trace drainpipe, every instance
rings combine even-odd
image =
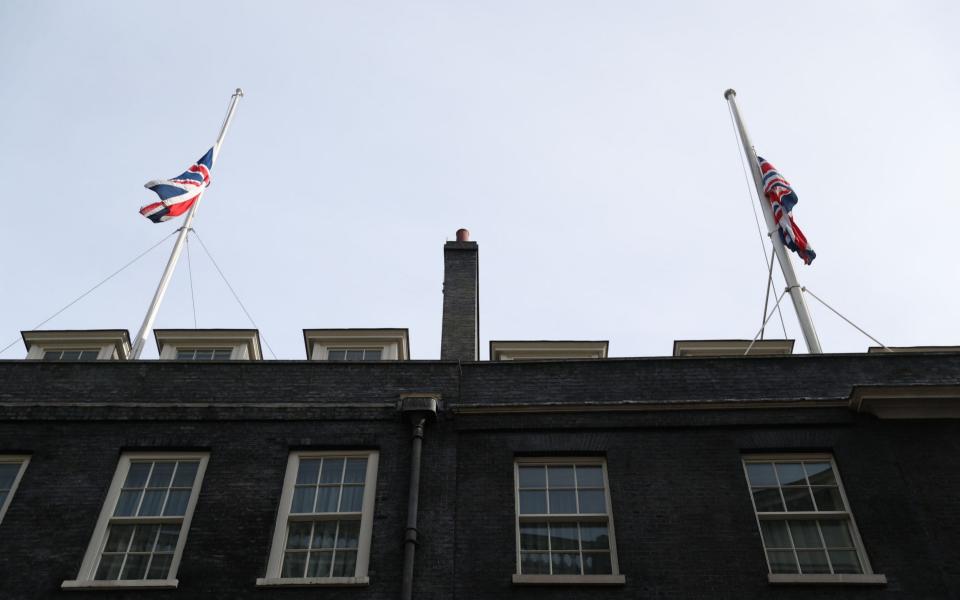
[[[428,419],[435,419],[437,412],[437,395],[408,395],[401,395],[400,411],[410,422],[412,429],[410,475],[407,518],[404,545],[404,555],[401,600],[412,600],[413,586],[414,563],[418,532],[417,526],[422,448],[425,426]]]

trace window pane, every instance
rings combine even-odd
[[[194,482],[199,463],[195,461],[190,461],[184,462],[182,461],[177,464],[177,468],[173,480],[173,487],[192,487]]]
[[[309,577],[329,577],[333,560],[333,551],[324,551],[322,552],[310,552],[306,576]]]
[[[101,559],[95,577],[96,580],[113,580],[118,579],[124,555],[120,554],[118,555],[104,555]]]
[[[148,490],[144,493],[144,497],[137,516],[156,516],[160,514],[164,499],[167,493],[166,489],[158,490]]]
[[[792,548],[789,536],[787,530],[786,522],[778,520],[774,521],[760,521],[763,540],[766,548]]]
[[[777,488],[762,488],[752,490],[757,512],[782,512],[784,509],[779,489]]]
[[[796,485],[806,485],[806,481],[804,471],[801,463],[775,463],[777,473],[781,486]]]
[[[79,359],[80,355],[80,351],[72,350],[66,350],[62,352],[60,360],[65,361],[75,361]]]
[[[579,513],[606,513],[604,490],[581,490],[578,492],[580,505]]]
[[[519,492],[520,506],[520,514],[544,514],[547,512],[546,503],[546,493],[543,491],[530,491],[522,490]]]
[[[213,349],[199,349],[195,351],[195,360],[201,361],[205,361],[213,359]]]
[[[310,546],[312,523],[306,522],[294,522],[289,524],[286,549],[308,549]]]
[[[129,554],[123,567],[120,579],[143,579],[145,575],[150,555],[146,554]]]
[[[311,547],[314,549],[333,549],[335,546],[335,541],[338,521],[317,521],[314,526],[313,542]]]
[[[43,360],[46,361],[56,361],[60,360],[61,351],[47,351],[44,353]]]
[[[304,577],[306,563],[307,553],[303,552],[286,552],[282,569],[281,576],[285,578],[297,578]]]
[[[340,512],[360,512],[362,509],[362,503],[364,486],[344,485],[342,491],[340,505]]]
[[[188,502],[191,492],[190,490],[171,490],[164,509],[163,514],[167,516],[182,516],[185,514]]]
[[[364,361],[377,361],[381,360],[381,350],[366,350],[364,354]]]
[[[837,483],[832,469],[832,465],[828,462],[820,463],[805,463],[805,467],[810,485],[836,485]]]
[[[114,515],[115,516],[132,516],[134,515],[142,493],[140,490],[125,490],[120,493]]]
[[[550,527],[550,539],[551,547],[554,552],[558,550],[578,550],[578,529],[576,524],[552,524]]]
[[[817,510],[822,511],[844,511],[842,499],[839,492],[839,488],[835,487],[816,487],[812,489],[817,506]]]
[[[129,525],[112,525],[109,529],[107,540],[104,548],[104,552],[126,552],[134,527]]]
[[[133,462],[130,466],[123,488],[144,488],[150,471],[151,463],[137,462]]]
[[[566,487],[574,487],[574,470],[573,466],[548,466],[548,485],[551,488]]]
[[[141,525],[136,527],[129,550],[131,552],[152,552],[153,550],[159,528],[159,525]]]
[[[544,466],[520,466],[518,469],[518,479],[520,488],[546,488],[546,472]]]
[[[232,349],[215,349],[213,355],[213,360],[229,360],[232,354]]]
[[[550,490],[549,494],[550,514],[571,514],[576,513],[576,505],[575,492],[572,490]]]
[[[7,499],[8,493],[7,491],[0,491],[0,507],[2,507]]]
[[[355,573],[356,558],[357,552],[353,550],[338,550],[335,554],[332,576],[337,577],[353,577]]]
[[[822,550],[798,550],[797,554],[799,561],[802,574],[809,574],[830,573],[830,569],[827,562],[826,553]]]
[[[767,554],[771,573],[798,573],[798,569],[795,557],[792,551],[768,551]]]
[[[823,520],[819,521],[824,540],[828,548],[853,548],[853,543],[846,521]]]
[[[172,462],[155,462],[147,488],[165,488],[169,486],[176,463]]]
[[[819,549],[823,547],[819,535],[816,521],[808,520],[790,520],[789,526],[795,548],[814,548]]]
[[[296,483],[299,484],[317,484],[321,460],[319,459],[302,459],[299,464]]]
[[[193,360],[195,353],[193,350],[177,350],[176,357],[177,360]]]
[[[788,511],[811,511],[815,509],[810,495],[809,488],[805,487],[797,487],[793,488],[783,488],[783,494]]]
[[[181,525],[167,524],[162,526],[157,541],[155,552],[172,552],[175,550],[179,535]]]
[[[323,462],[320,480],[320,483],[339,483],[342,481],[344,465],[344,458],[326,458]]]
[[[340,521],[337,539],[337,548],[347,548],[352,549],[358,547],[358,542],[360,523],[359,521]]]
[[[345,350],[330,350],[328,353],[328,360],[335,361],[341,361],[345,359]]]
[[[172,554],[155,554],[151,561],[147,575],[147,579],[165,579],[168,577],[172,558]]]
[[[315,512],[322,513],[337,512],[337,507],[340,491],[340,487],[336,486],[332,487],[328,486],[319,488]]]
[[[316,492],[316,488],[312,487],[301,487],[299,486],[294,488],[294,494],[291,507],[291,513],[306,513],[313,512],[314,501]]]
[[[584,574],[612,574],[612,569],[610,555],[609,553],[583,553],[583,560]]]
[[[12,487],[15,478],[20,468],[20,464],[14,464],[6,463],[4,464],[0,464],[0,490],[7,491]]]
[[[829,552],[830,560],[833,566],[834,573],[861,573],[862,571],[856,552],[852,550],[848,551],[839,551],[835,550]]]
[[[751,486],[759,487],[778,486],[775,476],[772,464],[766,463],[746,463],[748,479]]]
[[[348,350],[346,354],[346,360],[357,361],[362,360],[363,356],[363,350]]]
[[[602,467],[598,466],[577,466],[576,469],[577,484],[579,488],[590,487],[602,488],[603,484]]]
[[[549,554],[545,553],[537,553],[521,552],[521,573],[526,574],[549,574],[550,561],[549,560]]]
[[[553,574],[581,574],[580,561],[580,556],[576,553],[551,553]]]
[[[609,550],[609,539],[607,525],[593,525],[581,524],[580,528],[581,538],[581,545],[583,550],[588,550],[592,549],[605,550]]]
[[[520,544],[521,550],[548,550],[548,528],[546,524],[536,523],[525,523],[520,525]]]
[[[365,481],[367,460],[364,458],[351,458],[347,460],[344,481],[346,483],[364,483]]]

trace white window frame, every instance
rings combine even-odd
[[[379,452],[374,450],[367,451],[292,451],[288,459],[267,568],[266,577],[256,579],[256,585],[263,587],[296,586],[362,586],[369,585],[369,557],[371,544],[379,457]],[[298,471],[301,459],[328,458],[332,457],[359,458],[367,458],[367,468],[365,476],[355,573],[353,577],[319,577],[285,578],[280,575],[286,546],[290,513]],[[343,515],[356,517],[356,513],[338,513]]]
[[[343,352],[347,353],[351,351],[371,352],[380,352],[380,358],[375,361],[371,360],[366,360],[365,358],[359,359],[363,362],[381,362],[385,360],[395,360],[395,358],[385,359],[384,357],[386,350],[384,346],[373,345],[361,346],[336,346],[332,345],[328,347],[324,347],[323,353],[324,357],[320,360],[331,360],[329,356],[331,352]],[[342,359],[345,361],[351,359]]]
[[[2,523],[5,514],[15,495],[22,477],[29,463],[30,459],[30,455],[0,455],[0,464],[19,464],[19,469],[13,480],[11,487],[8,492],[5,501],[0,506],[0,523]]]
[[[515,509],[515,547],[516,571],[512,577],[513,584],[576,584],[599,585],[625,585],[625,576],[620,573],[608,474],[606,460],[602,457],[562,456],[532,457],[514,457],[514,481],[513,485]],[[521,549],[520,526],[522,521],[553,521],[562,522],[574,519],[572,515],[564,515],[558,519],[556,515],[520,515],[519,467],[532,465],[571,465],[598,466],[602,467],[606,513],[606,521],[610,550],[611,574],[521,574]],[[574,520],[591,520],[587,518]]]
[[[78,575],[75,580],[65,580],[60,587],[65,590],[99,588],[175,589],[178,585],[176,577],[189,530],[193,514],[202,484],[209,456],[207,452],[125,452],[121,456],[101,511],[93,534],[89,543]],[[100,557],[107,540],[107,534],[120,493],[132,462],[141,461],[170,461],[173,460],[197,460],[199,463],[193,484],[193,488],[182,519],[180,532],[167,578],[163,579],[121,580],[96,580],[95,576]],[[150,522],[148,517],[138,517],[136,523]]]
[[[220,345],[212,345],[206,346],[200,345],[195,347],[185,346],[179,346],[173,347],[171,359],[177,360],[199,362],[211,362],[215,360],[239,360],[246,359],[246,355],[245,348],[240,346]],[[230,356],[225,359],[196,359],[196,353],[200,351],[211,351],[215,352],[225,350],[230,351]],[[192,352],[195,358],[180,358],[178,354],[182,352]]]
[[[74,351],[95,353],[97,355],[92,359],[81,359],[84,360],[109,360],[109,358],[103,358],[104,349],[99,347],[79,347],[75,348],[53,347],[48,347],[43,349],[42,354],[42,360],[50,362],[79,362],[80,358],[76,361],[64,361],[61,355],[65,352],[72,352]],[[47,355],[52,353],[56,353],[60,355],[60,357],[54,361],[48,361]]]
[[[775,584],[795,584],[799,583],[822,584],[886,584],[886,577],[882,574],[874,573],[856,524],[837,465],[831,453],[777,453],[775,454],[744,454],[741,458],[742,468],[757,526],[757,530],[768,571],[768,582]],[[761,520],[806,520],[837,520],[846,522],[863,572],[859,574],[834,574],[772,573],[769,562],[766,545],[762,539]],[[844,509],[840,511],[788,511],[758,512],[756,506],[747,468],[749,463],[804,462],[830,462]]]

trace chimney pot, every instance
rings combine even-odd
[[[469,241],[470,237],[470,233],[468,229],[464,228],[456,230],[456,240],[459,242],[464,242]]]

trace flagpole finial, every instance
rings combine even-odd
[[[725,99],[728,99],[732,96],[736,96],[736,92],[735,90],[731,88],[732,89],[727,89],[724,94]]]
[[[238,87],[239,88],[236,88],[234,95],[235,96],[243,97],[244,95],[244,93],[242,89]]]

